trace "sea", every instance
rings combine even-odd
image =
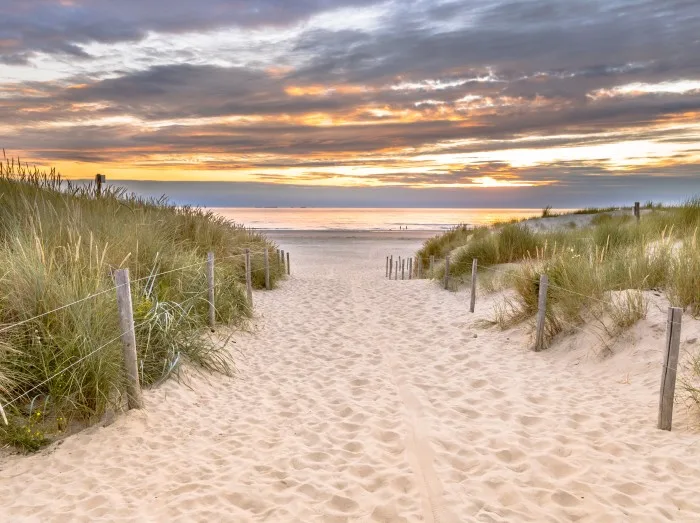
[[[462,224],[471,226],[488,225],[498,221],[536,217],[541,215],[542,209],[464,209],[392,208],[210,208],[215,212],[226,218],[250,228],[273,231],[394,231],[402,230],[443,231]],[[566,212],[565,208],[553,212]]]

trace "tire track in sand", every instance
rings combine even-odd
[[[408,460],[417,478],[417,484],[421,497],[424,519],[427,523],[459,523],[459,519],[446,508],[443,498],[443,491],[442,484],[433,466],[434,453],[425,433],[426,424],[422,414],[422,406],[420,401],[413,393],[397,362],[396,357],[389,345],[385,345],[382,354],[389,367],[403,407],[404,422],[407,435],[406,442],[406,451]],[[376,288],[361,288],[372,292],[360,302],[354,299],[352,303],[377,303]],[[405,332],[397,329],[395,333],[397,343],[401,343]],[[359,290],[354,284],[352,290],[353,296]]]

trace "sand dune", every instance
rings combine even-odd
[[[478,326],[478,320],[490,317],[493,297],[480,297],[477,314],[469,315],[465,293],[448,293],[426,281],[386,281],[382,272],[385,253],[413,253],[414,242],[322,242],[315,240],[284,246],[292,251],[294,276],[275,293],[255,293],[259,316],[253,333],[235,335],[238,375],[233,379],[193,376],[188,386],[172,382],[146,394],[147,409],[121,416],[110,426],[87,430],[35,456],[1,458],[0,503],[2,521],[175,521],[366,522],[661,521],[700,521],[700,435],[690,430],[682,410],[671,433],[655,429],[664,317],[658,310],[602,363],[579,336],[547,353],[531,353],[526,328],[503,332]],[[684,341],[698,329],[695,323],[683,337]]]

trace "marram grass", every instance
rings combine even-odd
[[[560,333],[569,331],[589,322],[602,327],[601,332],[613,339],[645,317],[649,306],[644,291],[655,291],[666,295],[671,305],[680,307],[696,317],[700,314],[700,199],[696,197],[677,207],[665,207],[648,204],[640,222],[616,209],[595,209],[599,214],[593,218],[590,226],[544,232],[532,232],[523,224],[506,224],[487,229],[468,230],[465,226],[429,240],[417,254],[424,259],[431,254],[451,257],[451,277],[455,280],[470,273],[473,258],[477,258],[487,280],[483,286],[487,290],[507,288],[511,290],[495,308],[494,323],[504,328],[533,318],[537,312],[540,274],[547,274],[550,282],[545,319],[545,334],[548,341]],[[700,406],[700,356],[696,355],[684,388]],[[444,274],[444,264],[439,264],[431,276],[441,282]],[[495,283],[491,272],[486,269],[502,271]],[[506,270],[498,264],[517,263]]]
[[[0,404],[20,398],[5,408],[10,427],[0,421],[0,441],[33,451],[71,425],[91,423],[109,409],[119,409],[123,405],[125,386],[113,276],[114,269],[130,268],[140,378],[145,387],[177,374],[184,362],[208,371],[231,374],[233,367],[230,354],[207,333],[206,252],[215,252],[216,316],[220,324],[241,325],[251,314],[245,294],[244,249],[257,253],[276,247],[262,236],[200,209],[178,208],[162,200],[144,200],[109,186],[98,200],[93,186],[77,187],[63,180],[54,172],[29,170],[18,161],[5,161],[0,168]],[[252,256],[254,286],[263,287],[262,253]],[[283,276],[274,262],[270,265],[273,284]],[[68,307],[63,306],[92,295],[96,296]]]

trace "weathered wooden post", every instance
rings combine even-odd
[[[405,259],[402,259],[401,262],[401,279],[404,280],[405,278]]]
[[[265,278],[265,284],[266,290],[271,290],[270,274],[269,255],[269,251],[267,247],[264,251]]]
[[[284,274],[286,272],[285,261],[285,251],[281,249],[280,253],[282,273]]]
[[[475,312],[476,293],[477,273],[478,260],[474,257],[472,265],[471,285],[470,308],[470,312],[473,313]]]
[[[536,341],[533,350],[537,352],[544,349],[545,335],[546,309],[548,284],[548,276],[545,274],[541,274],[539,285],[538,308],[536,327]]]
[[[389,279],[392,279],[393,269],[394,263],[393,259],[393,255],[391,255],[390,258],[389,264],[389,268],[388,275]]]
[[[250,249],[246,247],[245,252],[245,260],[246,282],[247,294],[248,302],[252,310],[253,305],[252,284],[252,274],[250,253]]]
[[[445,264],[444,285],[444,289],[447,290],[449,289],[449,279],[450,263],[450,259],[448,254],[445,259]]]
[[[410,281],[413,277],[413,257],[410,257],[408,261],[408,278]]]
[[[207,256],[207,275],[208,291],[209,313],[209,326],[213,329],[215,325],[215,311],[214,272],[214,252],[209,252]]]
[[[279,271],[280,268],[280,249],[276,249],[276,266]]]
[[[143,402],[138,372],[135,332],[131,291],[130,287],[129,268],[115,270],[115,279],[117,295],[117,302],[124,360],[127,378],[127,403],[129,409],[143,409]]]
[[[432,255],[430,257],[430,261],[429,270],[431,274],[431,278],[433,274],[435,257],[436,256]]]
[[[388,278],[389,274],[389,256],[386,257],[385,270],[385,278]]]
[[[286,261],[287,271],[287,275],[291,275],[290,257],[290,253],[288,251],[286,254]]]
[[[95,176],[96,192],[96,198],[100,198],[102,194],[102,185],[106,180],[106,176],[102,174],[96,174]]]
[[[399,263],[398,259],[395,263],[395,281],[398,280],[399,267]]]
[[[664,430],[671,430],[678,359],[679,353],[681,329],[682,315],[683,309],[678,307],[670,307],[668,311],[666,340],[661,380],[658,422],[658,428]]]
[[[640,206],[640,202],[635,202],[634,205],[634,215],[636,218],[638,223],[640,221],[641,215]]]

